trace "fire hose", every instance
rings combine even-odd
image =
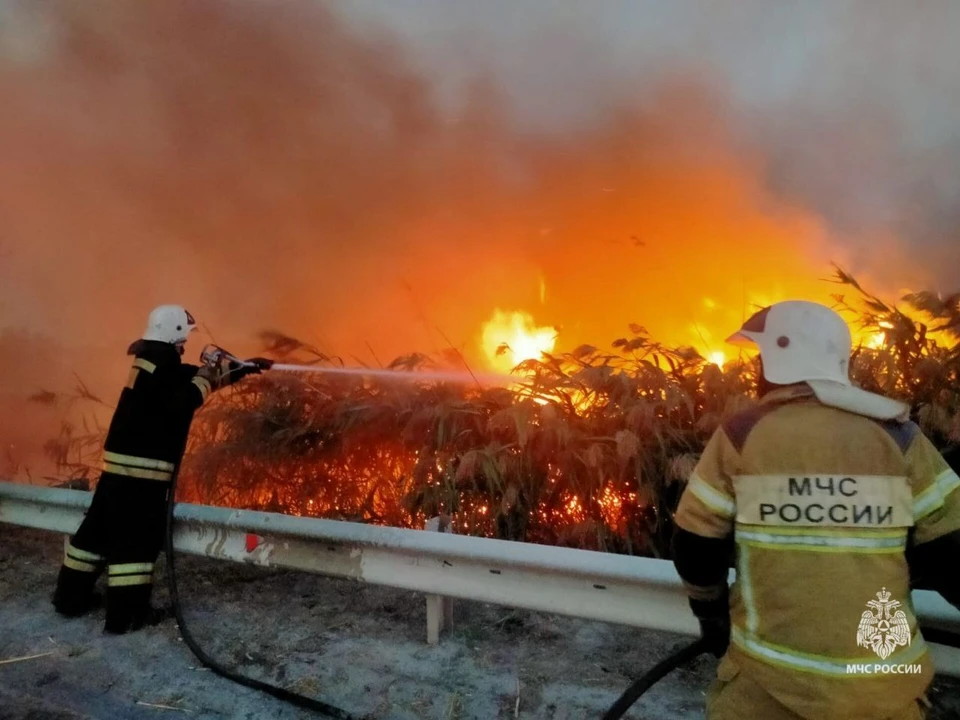
[[[696,641],[685,646],[678,651],[670,655],[645,674],[632,683],[604,715],[602,720],[619,720],[641,696],[670,672],[707,652],[707,641],[701,638]]]
[[[631,684],[603,716],[601,720],[620,720],[633,705],[649,690],[669,673],[708,652],[707,642],[703,637],[675,652],[663,660]],[[936,628],[921,627],[920,630],[925,640],[938,644],[954,648],[960,648],[960,634]]]
[[[305,709],[314,711],[336,720],[357,720],[355,716],[342,709],[319,700],[284,689],[238,673],[217,662],[202,649],[188,628],[183,613],[176,576],[176,567],[173,536],[173,526],[176,488],[180,468],[178,464],[173,476],[167,500],[165,553],[167,564],[167,573],[171,605],[183,641],[203,665],[218,675],[239,684],[271,695],[283,701]],[[207,346],[201,354],[201,361],[208,366],[220,364],[224,359],[243,365],[249,364],[236,358],[221,348],[214,346]]]
[[[165,546],[170,600],[180,633],[185,643],[202,664],[218,675],[241,685],[266,693],[286,702],[337,720],[357,720],[356,716],[325,702],[272,685],[238,673],[220,664],[206,653],[199,645],[187,626],[183,613],[177,584],[173,534],[173,520],[175,504],[175,492],[179,469],[178,465],[173,477],[167,501],[166,541]]]
[[[188,627],[183,614],[176,574],[176,565],[173,538],[173,525],[176,487],[179,471],[179,464],[174,474],[168,496],[166,530],[166,555],[168,580],[171,606],[182,637],[188,647],[203,665],[222,677],[242,685],[271,695],[281,700],[305,709],[312,710],[337,720],[356,720],[354,716],[346,711],[322,701],[275,686],[238,673],[217,662],[201,648]],[[477,376],[469,373],[447,372],[429,372],[403,373],[392,370],[377,370],[321,367],[305,365],[273,364],[271,370],[294,372],[323,372],[335,374],[360,375],[422,380],[447,381],[481,381],[516,382],[516,378],[509,376]],[[234,368],[249,367],[256,364],[241,360],[217,345],[207,345],[201,353],[201,362],[208,367],[216,367],[228,363]]]
[[[215,673],[237,683],[266,693],[300,707],[319,712],[326,716],[340,720],[355,720],[353,716],[341,709],[323,702],[237,673],[219,664],[203,651],[187,628],[182,612],[176,580],[173,540],[173,520],[176,484],[179,472],[179,465],[169,492],[166,531],[166,553],[171,602],[183,640],[198,659]],[[601,720],[620,720],[637,701],[658,682],[671,672],[708,652],[708,646],[705,638],[700,638],[668,656],[631,684],[603,716]],[[378,370],[275,364],[270,369],[281,371],[296,372],[311,371],[355,375],[400,377],[422,380],[452,381],[470,379],[477,381],[481,379],[471,374],[450,372],[414,373],[401,373],[391,370]],[[216,365],[226,360],[241,367],[251,365],[216,346],[208,345],[201,354],[201,360],[208,365]],[[960,649],[960,634],[934,628],[921,628],[924,637],[931,642]],[[510,376],[483,376],[484,380],[516,382],[517,378]]]
[[[166,554],[169,590],[172,608],[183,640],[201,663],[217,674],[236,683],[264,692],[284,701],[306,709],[313,710],[336,720],[356,720],[355,716],[337,707],[234,672],[216,662],[201,648],[188,628],[184,618],[178,590],[173,539],[173,520],[176,483],[179,473],[179,466],[174,475],[168,498],[166,533]],[[669,673],[708,652],[706,641],[700,638],[668,656],[631,684],[603,716],[601,720],[620,720],[641,697]],[[960,634],[954,633],[936,628],[921,628],[924,638],[929,641],[954,648],[960,648]]]

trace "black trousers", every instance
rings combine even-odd
[[[81,526],[66,546],[54,597],[54,606],[64,616],[79,616],[93,607],[95,583],[105,568],[108,574],[105,630],[114,633],[122,633],[142,626],[151,612],[150,597],[152,592],[154,566],[165,539],[167,497],[171,486],[170,482],[135,478],[102,473],[89,510]]]

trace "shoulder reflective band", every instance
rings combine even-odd
[[[134,388],[136,381],[141,370],[151,374],[155,371],[156,365],[142,358],[136,358],[133,363],[127,380],[126,387],[130,389]]]
[[[913,499],[908,479],[902,476],[830,475],[809,476],[792,475],[755,475],[734,477],[734,485],[737,498],[737,520],[740,524],[821,527],[884,527],[888,528],[909,527],[914,524]]]
[[[141,369],[151,374],[156,370],[156,365],[146,360],[141,358],[136,358],[133,363],[133,367]]]

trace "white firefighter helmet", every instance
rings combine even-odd
[[[852,336],[848,325],[837,312],[821,304],[805,301],[784,301],[765,308],[748,319],[727,341],[734,344],[754,343],[760,352],[765,380],[776,385],[808,384],[821,403],[875,419],[907,419],[909,407],[895,400],[871,393],[853,386],[849,375],[852,349]]]
[[[849,385],[849,365],[852,348],[852,339],[849,327],[840,315],[824,305],[805,301],[785,301],[765,308],[748,319],[739,331],[727,339],[733,344],[752,343],[758,347],[762,360],[764,377],[772,384],[787,385],[814,380],[832,381]]]
[[[184,307],[176,305],[162,305],[154,309],[150,314],[142,339],[180,345],[185,343],[190,333],[198,329],[195,319]]]

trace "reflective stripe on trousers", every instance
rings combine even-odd
[[[127,563],[123,564],[114,564],[109,566],[108,587],[119,587],[135,585],[147,585],[152,584],[154,565],[153,563]]]
[[[717,676],[708,689],[706,700],[706,720],[804,720],[804,717],[781,704],[746,673],[741,672],[737,663],[727,655],[718,666]],[[885,716],[882,720],[925,720],[929,704],[923,696],[900,711],[893,710],[890,715]]]

